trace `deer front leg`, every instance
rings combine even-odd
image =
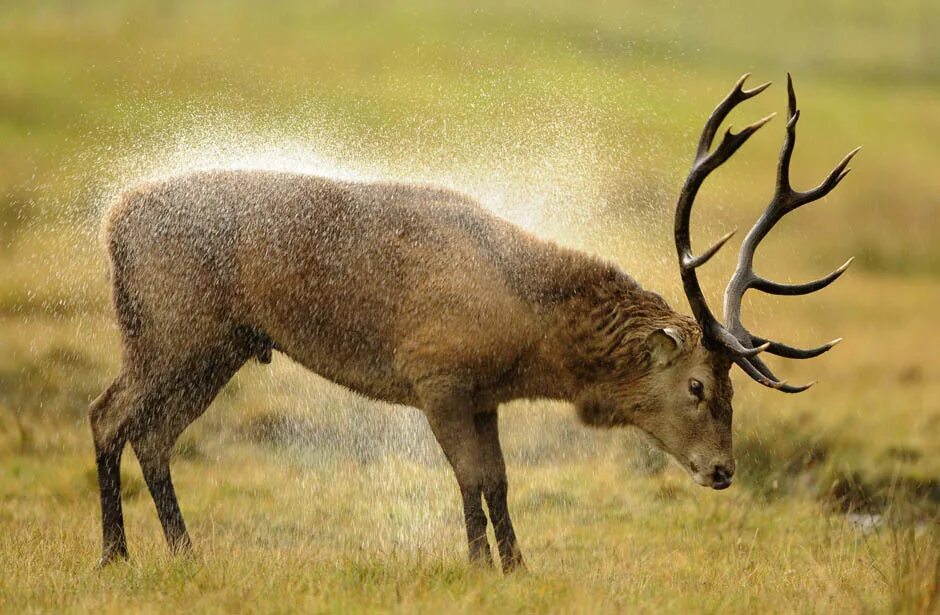
[[[460,489],[463,505],[469,551],[470,563],[488,567],[492,565],[492,556],[486,535],[487,520],[482,505],[482,498],[484,479],[481,449],[474,423],[473,410],[468,400],[450,397],[428,404],[425,409],[431,428],[454,472]]]
[[[492,522],[502,565],[503,572],[526,569],[521,550],[518,545],[508,508],[507,500],[508,486],[504,459],[499,439],[498,426],[498,413],[494,411],[475,415],[475,426],[480,443],[484,462],[484,482],[483,491],[489,511],[490,521]]]

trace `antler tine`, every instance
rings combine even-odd
[[[755,347],[748,347],[744,346],[738,337],[723,327],[721,327],[714,332],[716,339],[724,347],[725,351],[730,353],[733,357],[746,358],[754,357],[758,354],[770,348],[770,343],[766,342]]]
[[[710,149],[718,128],[730,112],[740,103],[758,94],[770,86],[772,82],[767,82],[749,90],[744,90],[743,85],[751,73],[745,73],[738,81],[726,97],[716,107],[707,120],[701,136],[696,156],[697,160],[704,158]]]
[[[816,384],[815,382],[808,383],[804,385],[790,385],[784,380],[780,380],[776,378],[768,367],[757,357],[745,358],[735,359],[735,363],[753,379],[764,386],[788,393],[798,393],[806,390]]]
[[[771,345],[767,349],[767,353],[786,358],[797,359],[805,359],[814,358],[823,354],[841,342],[844,338],[838,338],[818,347],[810,349],[801,349],[793,347],[777,342],[764,339],[756,336],[751,336],[755,343],[762,344],[768,343]]]
[[[720,239],[712,246],[700,255],[693,257],[689,254],[687,259],[683,260],[681,267],[685,269],[690,269],[694,270],[704,264],[713,257],[728,240],[736,234],[737,228],[728,233]]]
[[[857,147],[846,155],[840,162],[818,186],[808,191],[800,193],[794,192],[793,194],[795,198],[789,210],[795,209],[801,206],[820,199],[824,197],[836,187],[849,173],[851,169],[846,168],[849,163],[862,148]]]
[[[776,113],[772,113],[747,126],[737,133],[734,133],[731,128],[727,129],[719,146],[706,158],[702,160],[703,166],[707,166],[709,172],[726,161],[741,147],[752,134],[776,116]]]
[[[788,72],[787,77],[788,107],[788,115],[785,138],[778,165],[777,182],[776,191],[778,195],[782,193],[792,193],[789,177],[790,173],[790,166],[796,138],[796,125],[799,119],[800,113],[798,109],[791,76]]]
[[[813,281],[801,284],[787,284],[777,283],[755,275],[750,287],[769,294],[794,296],[808,294],[823,289],[839,278],[844,273],[854,260],[852,256],[850,259],[836,270],[824,277]]]

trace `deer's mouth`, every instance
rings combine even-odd
[[[722,466],[717,466],[712,468],[711,472],[704,471],[694,462],[690,461],[687,468],[694,481],[701,486],[705,487],[709,487],[715,490],[723,490],[731,486],[733,473]]]

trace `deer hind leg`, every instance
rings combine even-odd
[[[134,361],[128,361],[120,377],[100,396],[91,405],[89,414],[95,447],[101,506],[102,530],[102,556],[98,565],[103,567],[118,558],[127,559],[128,553],[121,498],[120,464],[123,450],[128,440],[138,437],[152,416],[151,410],[159,401],[165,379],[147,376]]]
[[[171,477],[169,465],[175,443],[184,430],[207,409],[219,391],[250,356],[254,349],[242,343],[242,337],[233,335],[230,339],[210,347],[180,366],[163,386],[152,407],[138,418],[138,424],[131,434],[130,441],[141,466],[144,478],[154,502],[168,544],[173,554],[189,551],[192,545],[179,505]]]
[[[161,449],[152,449],[150,443],[145,443],[145,439],[131,441],[139,460],[145,480],[154,502],[168,544],[172,553],[180,553],[190,551],[192,544],[178,502],[169,469],[169,452]]]
[[[108,389],[91,404],[89,416],[96,452],[97,473],[100,495],[102,526],[102,555],[99,565],[103,566],[118,558],[127,558],[128,555],[121,499],[120,461],[127,438],[126,427],[134,411],[134,400],[133,389],[122,375],[110,385]]]

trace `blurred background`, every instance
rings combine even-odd
[[[0,559],[15,563],[0,584],[0,603],[23,607],[116,609],[131,597],[143,608],[162,597],[207,608],[265,598],[272,609],[334,605],[476,608],[520,604],[535,610],[637,606],[776,608],[929,609],[936,605],[940,490],[940,342],[936,321],[940,285],[940,4],[929,0],[750,2],[317,2],[5,0],[0,9],[0,533]],[[125,455],[126,508],[135,567],[94,577],[89,570],[98,548],[97,492],[86,406],[118,372],[119,347],[110,307],[106,260],[98,238],[99,217],[119,191],[143,179],[204,167],[266,167],[360,179],[397,179],[445,184],[475,195],[485,206],[540,236],[607,257],[686,313],[671,237],[672,209],[707,115],[743,72],[774,87],[738,108],[728,121],[738,128],[776,110],[778,116],[711,178],[695,207],[693,242],[702,247],[732,228],[748,229],[769,200],[783,132],[786,72],[793,75],[802,113],[793,165],[794,187],[813,187],[852,147],[863,146],[849,177],[827,198],[787,217],[761,247],[756,267],[765,276],[792,283],[821,276],[855,255],[851,271],[828,290],[803,298],[749,296],[744,315],[752,330],[802,346],[845,337],[838,349],[811,362],[780,361],[775,371],[794,382],[821,380],[811,392],[789,397],[737,378],[735,421],[739,478],[730,494],[705,493],[632,434],[589,431],[563,405],[521,402],[506,407],[503,425],[518,532],[536,575],[504,586],[495,605],[484,580],[432,562],[463,561],[457,490],[420,413],[361,400],[281,359],[245,368],[183,438],[174,470],[182,507],[205,560],[197,567],[165,559],[160,529],[132,454]],[[716,309],[736,252],[727,248],[702,274]],[[290,604],[273,599],[272,578],[296,591]],[[312,567],[320,572],[321,591],[303,584]]]

